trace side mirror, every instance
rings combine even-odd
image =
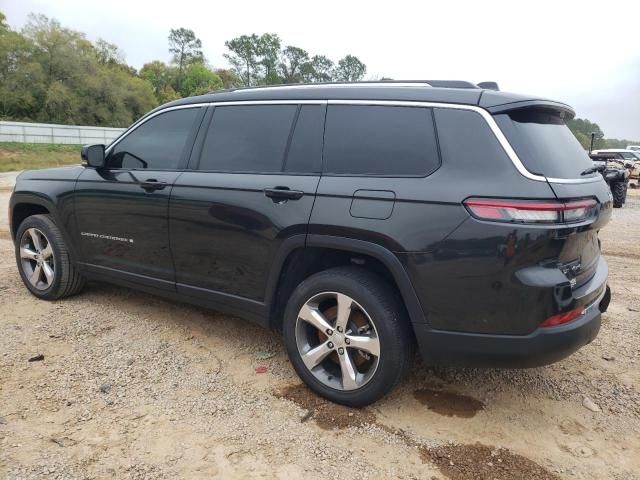
[[[105,145],[101,144],[92,144],[83,146],[81,152],[81,159],[89,166],[95,168],[101,168],[105,166]]]

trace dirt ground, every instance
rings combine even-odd
[[[609,265],[613,299],[597,339],[568,359],[548,367],[526,370],[429,369],[417,363],[411,374],[394,393],[367,409],[355,410],[330,404],[314,396],[300,383],[286,357],[282,340],[278,335],[238,319],[105,284],[91,284],[81,295],[59,302],[36,301],[21,284],[6,231],[0,233],[0,478],[90,479],[223,478],[274,478],[537,479],[640,479],[640,195],[634,191],[623,209],[614,210],[613,220],[600,235]],[[0,192],[0,204],[6,204],[7,190]],[[267,366],[267,373],[256,373],[255,366]],[[39,354],[44,360],[28,361]]]

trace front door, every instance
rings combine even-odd
[[[123,276],[134,281],[164,283],[167,288],[174,288],[174,270],[169,247],[168,206],[172,188],[183,169],[204,109],[194,107],[173,110],[155,115],[132,129],[107,152],[106,167],[101,169],[88,168],[79,176],[74,195],[78,243],[81,247],[82,261],[88,269],[107,275]]]

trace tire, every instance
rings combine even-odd
[[[35,215],[27,218],[21,223],[17,231],[15,245],[15,251],[17,266],[24,284],[34,296],[46,300],[54,300],[76,294],[83,288],[85,281],[71,260],[63,237],[59,229],[49,215]],[[35,272],[39,268],[39,273]]]
[[[292,294],[286,307],[283,328],[284,337],[289,357],[298,375],[315,393],[334,402],[353,407],[360,407],[373,403],[391,391],[398,383],[409,366],[413,357],[414,343],[410,323],[400,296],[392,286],[379,276],[361,268],[355,267],[337,267],[313,275],[301,283]],[[341,315],[342,310],[350,312],[347,316]],[[355,348],[356,344],[363,346],[365,350]],[[357,373],[345,376],[344,371]],[[339,323],[338,317],[347,319]],[[317,318],[324,319],[325,323],[319,322]],[[349,364],[356,370],[349,370]],[[341,329],[340,323],[347,326]]]
[[[623,182],[615,182],[611,184],[611,188],[613,199],[613,208],[621,208],[624,202],[625,196],[625,186]]]

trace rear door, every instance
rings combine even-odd
[[[309,234],[348,237],[379,244],[392,251],[419,250],[425,238],[442,237],[461,221],[454,215],[443,215],[441,206],[434,203],[430,177],[440,166],[432,108],[396,105],[391,106],[329,100],[325,129],[323,174],[309,228]],[[436,218],[440,221],[428,223],[416,219]]]
[[[324,101],[313,104],[250,104],[217,106],[203,124],[188,170],[177,180],[172,193],[170,205],[170,224],[171,246],[175,261],[177,288],[180,293],[217,302],[236,304],[245,301],[256,304],[264,301],[268,275],[275,256],[283,241],[294,235],[305,235],[320,175],[325,108]]]
[[[74,201],[77,224],[77,239],[82,251],[82,258],[88,269],[107,275],[126,276],[133,280],[157,283],[173,290],[174,272],[169,246],[168,217],[169,199],[173,185],[185,166],[193,143],[196,131],[204,113],[204,108],[194,107],[173,110],[155,115],[136,127],[111,148],[107,155],[106,167],[101,169],[87,168],[79,177],[74,195]]]

